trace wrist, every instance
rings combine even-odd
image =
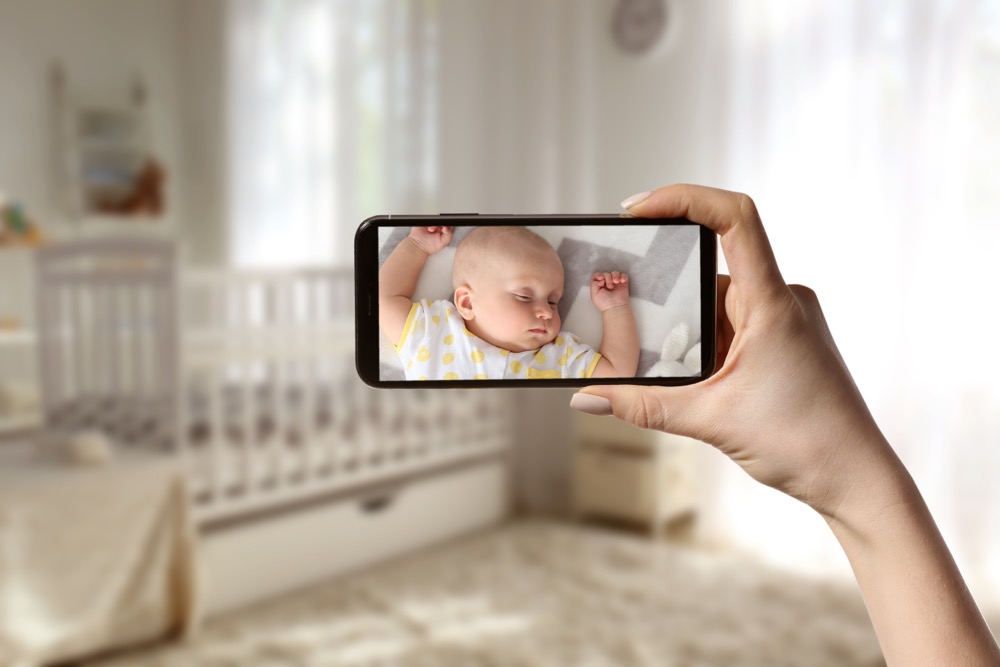
[[[845,458],[851,459],[851,465],[843,469],[823,471],[841,482],[831,488],[824,498],[812,505],[834,530],[846,530],[861,536],[875,534],[892,513],[915,502],[923,502],[910,475],[889,444],[880,434],[852,449]]]
[[[613,315],[618,314],[611,311],[618,311],[620,312],[631,311],[630,307],[630,303],[626,303],[622,304],[619,304],[608,307],[600,311],[602,315],[611,314]]]
[[[424,257],[428,257],[434,253],[423,245],[423,244],[416,239],[412,237],[408,236],[404,241],[408,241],[411,249],[421,253]]]

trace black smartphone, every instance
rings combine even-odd
[[[355,236],[356,358],[360,379],[374,387],[451,387],[578,386],[593,384],[683,385],[709,378],[715,367],[717,254],[716,235],[712,230],[686,219],[649,219],[610,214],[588,215],[496,215],[464,214],[374,216],[362,222]]]

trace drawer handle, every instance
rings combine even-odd
[[[374,514],[385,510],[392,505],[395,499],[395,494],[391,493],[366,499],[360,501],[360,508],[366,513]]]

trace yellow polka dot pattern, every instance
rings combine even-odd
[[[495,379],[495,373],[505,366],[504,377],[525,378],[586,377],[587,370],[579,367],[593,359],[595,353],[574,334],[561,333],[549,344],[540,349],[518,352],[491,346],[472,333],[453,305],[446,301],[439,301],[434,303],[437,310],[431,311],[430,304],[424,304],[423,319],[417,313],[412,324],[412,336],[407,336],[405,355],[402,346],[397,349],[404,358],[407,378],[460,380],[465,379],[484,380]],[[595,361],[587,367],[593,369]]]

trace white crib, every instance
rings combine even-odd
[[[37,277],[40,368],[46,431],[57,434],[98,428],[121,447],[156,450],[180,457],[189,472],[196,516],[205,523],[502,454],[511,440],[505,394],[491,391],[377,391],[361,384],[354,369],[353,276],[349,268],[270,271],[180,269],[175,244],[161,239],[81,239],[43,249],[38,252]]]

